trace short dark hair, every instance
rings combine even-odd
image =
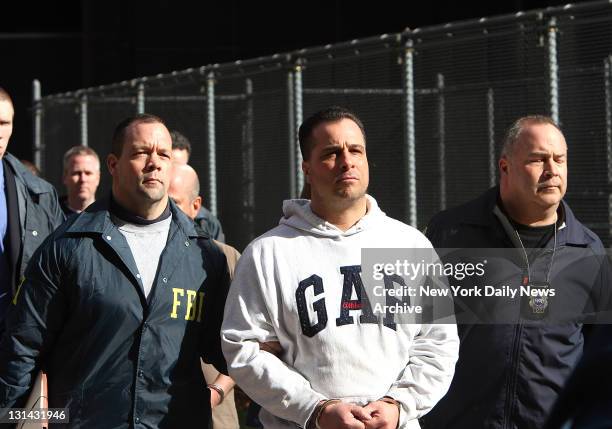
[[[535,114],[521,117],[514,121],[505,133],[502,144],[501,156],[502,158],[510,156],[514,147],[519,140],[526,127],[530,125],[538,125],[547,124],[553,126],[562,134],[563,134],[559,126],[551,117],[545,115]]]
[[[339,106],[330,106],[313,114],[302,123],[299,129],[298,136],[302,157],[305,161],[309,159],[313,146],[311,137],[314,129],[319,125],[323,123],[336,122],[345,119],[352,120],[360,129],[365,141],[366,137],[364,126],[362,122],[356,114],[347,108]]]
[[[165,126],[165,122],[160,117],[150,114],[137,114],[137,115],[126,118],[117,125],[114,131],[112,139],[112,146],[111,153],[120,158],[122,152],[127,128],[134,124],[147,123],[159,123]]]
[[[191,155],[191,145],[189,139],[177,130],[171,130],[170,134],[172,142],[172,149],[175,150],[175,149],[182,150],[186,150],[189,155]]]
[[[8,101],[13,107],[13,102],[9,94],[4,88],[0,87],[0,101]]]

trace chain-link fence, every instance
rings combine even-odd
[[[296,132],[303,118],[330,104],[344,105],[356,111],[365,122],[371,175],[370,192],[389,215],[422,228],[435,212],[475,197],[497,181],[497,162],[502,134],[514,118],[531,113],[549,114],[561,123],[569,145],[569,186],[566,198],[578,217],[597,233],[607,245],[611,245],[612,195],[609,188],[612,181],[612,4],[607,1],[581,4],[414,30],[251,60],[212,65],[36,99],[34,105],[38,133],[35,144],[35,156],[50,181],[61,187],[61,156],[68,147],[79,143],[91,146],[103,156],[109,152],[112,129],[121,119],[137,112],[155,113],[165,119],[170,129],[178,129],[193,142],[192,164],[200,176],[205,204],[221,219],[229,243],[242,249],[251,239],[278,223],[283,199],[298,196],[303,182]],[[109,177],[104,175],[99,194],[109,192]]]

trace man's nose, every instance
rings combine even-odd
[[[152,170],[155,169],[159,169],[161,165],[161,157],[155,152],[153,152],[149,157],[147,167]]]
[[[559,175],[559,167],[556,161],[551,157],[545,163],[545,174],[550,177],[554,177]]]
[[[348,170],[354,166],[354,158],[352,154],[348,148],[346,148],[340,153],[339,157],[340,165],[343,170]]]

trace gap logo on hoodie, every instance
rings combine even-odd
[[[378,324],[378,318],[373,312],[362,282],[360,265],[340,266],[339,270],[343,277],[342,297],[338,305],[340,315],[335,321],[337,326],[355,324],[355,318],[351,315],[352,311],[360,310],[359,323],[364,324],[369,323]],[[324,296],[312,303],[312,309],[316,316],[316,323],[311,322],[306,296],[306,292],[309,288],[313,288],[314,297],[324,295],[324,285],[321,276],[314,274],[300,281],[295,293],[296,300],[302,333],[308,337],[312,337],[324,329],[328,322],[328,315]],[[386,317],[383,324],[392,329],[397,329],[392,319]],[[352,299],[354,290],[356,299]]]

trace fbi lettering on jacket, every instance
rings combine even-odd
[[[172,288],[173,296],[172,313],[171,311],[170,317],[176,319],[180,317],[184,317],[184,320],[201,322],[204,298],[204,292],[200,292],[195,290],[179,288]]]

